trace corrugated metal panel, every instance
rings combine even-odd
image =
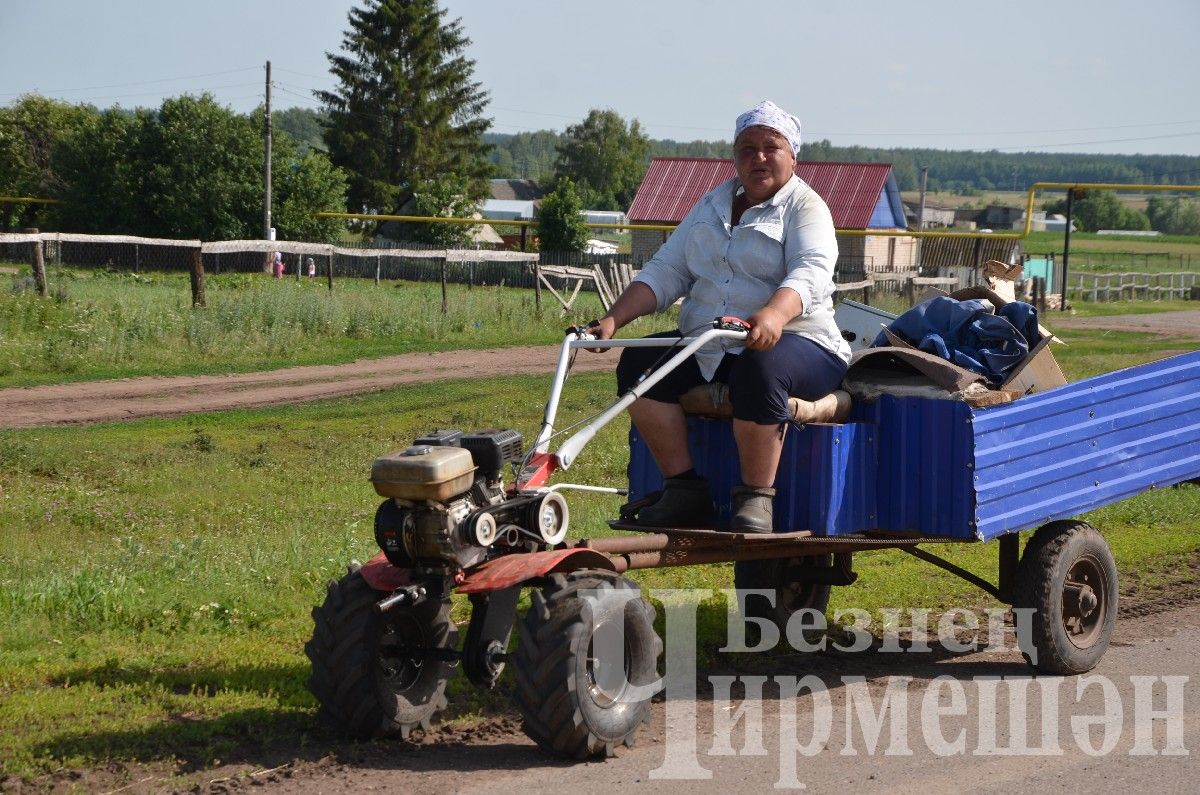
[[[1200,477],[1200,351],[1080,381],[991,409],[974,410],[958,401],[884,397],[872,404],[858,404],[846,425],[811,425],[789,436],[781,463],[780,493],[776,500],[777,527],[829,535],[875,530],[954,538],[987,540],[1108,505],[1148,490]],[[690,420],[691,447],[697,470],[708,474],[724,522],[729,518],[729,489],[738,481],[737,456],[729,422]],[[661,487],[661,477],[635,430],[631,435],[630,482],[634,498]]]
[[[732,161],[700,158],[653,158],[627,214],[631,221],[646,223],[679,223],[703,195],[723,182],[737,176]],[[797,162],[795,173],[813,188],[828,203],[836,227],[840,229],[872,228],[872,215],[891,176],[891,164],[822,162]],[[885,227],[892,228],[890,220]]]
[[[797,163],[796,173],[817,191],[830,207],[835,226],[840,229],[869,229],[874,209],[879,200],[891,171],[890,164],[865,163],[812,162]]]
[[[1124,499],[1146,490],[1200,476],[1200,351],[1081,381],[1002,406],[975,413],[978,528],[985,539],[1078,514]]]
[[[789,434],[780,463],[779,491],[775,503],[776,527],[781,530],[812,530],[816,535],[829,536],[863,531],[873,528],[876,482],[875,427],[856,423],[842,425],[810,425]],[[689,418],[689,443],[696,469],[709,480],[720,523],[727,524],[731,517],[730,492],[741,480],[731,422]],[[631,501],[662,487],[662,477],[635,427],[630,434],[630,458],[628,471]]]
[[[649,223],[679,223],[703,195],[736,174],[732,162],[727,160],[692,158],[654,158],[651,163],[630,207],[628,215],[631,221]]]
[[[976,537],[972,525],[974,498],[972,487],[972,430],[969,407],[956,401],[884,397],[875,403],[857,407],[854,418],[876,423],[878,431],[877,529],[893,532],[965,538]]]
[[[920,255],[922,272],[929,273],[940,267],[976,267],[989,260],[997,260],[1007,263],[1020,261],[1023,249],[1021,241],[1010,239],[996,239],[983,236],[975,239],[959,238],[927,238],[922,240]]]

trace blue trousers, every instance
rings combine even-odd
[[[787,402],[789,396],[814,401],[837,389],[845,375],[847,366],[840,358],[813,341],[797,335],[785,333],[772,349],[765,351],[744,350],[739,354],[726,354],[711,381],[728,383],[734,418],[766,425],[776,425],[790,420]],[[692,357],[645,393],[645,397],[664,403],[679,403],[679,396],[696,386],[707,383]],[[617,366],[617,394],[623,394],[635,384],[639,376],[663,357],[666,347],[624,348]],[[650,335],[657,338],[679,338],[678,331]]]

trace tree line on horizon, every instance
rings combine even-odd
[[[340,222],[310,217],[317,210],[469,217],[488,194],[489,177],[532,179],[551,191],[541,222],[543,240],[577,249],[585,237],[578,209],[627,210],[653,156],[728,157],[730,142],[651,140],[636,119],[627,121],[614,109],[596,109],[562,132],[494,133],[485,114],[490,95],[474,78],[462,19],[449,19],[436,0],[364,0],[350,12],[340,51],[326,54],[337,86],[317,95],[321,109],[292,108],[271,113],[275,134],[272,155],[274,224],[283,238],[331,241],[343,232]],[[0,110],[0,194],[60,199],[58,205],[0,205],[0,228],[51,224],[65,230],[213,239],[261,236],[264,108],[239,115],[206,94],[166,99],[157,110],[98,109],[29,95]],[[916,190],[921,168],[929,169],[929,190],[965,193],[1023,189],[1035,181],[1200,184],[1200,157],[1179,155],[1111,155],[980,152],[927,149],[840,147],[821,139],[802,146],[801,160],[891,163],[901,190]],[[1188,227],[1196,201],[1163,199],[1147,214],[1112,213],[1108,202],[1095,201],[1095,215],[1135,229],[1159,223]],[[443,245],[459,244],[469,232],[458,224],[409,224],[406,239]]]

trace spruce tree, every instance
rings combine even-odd
[[[367,207],[383,213],[394,212],[429,182],[452,175],[463,179],[473,201],[486,197],[490,167],[487,158],[489,147],[481,141],[491,122],[482,116],[489,96],[473,78],[474,61],[463,56],[470,41],[464,34],[460,18],[449,22],[435,0],[365,0],[363,6],[351,10],[340,54],[327,53],[332,73],[341,85],[329,92],[316,92],[328,112],[325,137],[333,162],[350,173],[348,203],[352,209]]]

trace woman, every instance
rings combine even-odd
[[[733,153],[737,176],[703,196],[667,241],[598,323],[597,336],[607,340],[632,319],[667,308],[683,296],[679,327],[686,334],[722,315],[746,318],[752,326],[745,341],[715,340],[631,405],[629,412],[665,478],[662,497],[638,513],[640,523],[658,526],[700,526],[712,521],[713,508],[707,481],[695,472],[688,448],[686,422],[678,397],[694,386],[715,380],[729,383],[742,481],[732,494],[732,531],[771,532],[775,478],[789,417],[788,396],[814,400],[838,388],[851,354],[833,319],[832,293],[837,247],[831,215],[822,198],[795,175],[796,154],[800,145],[800,121],[767,100],[737,117]],[[617,367],[618,391],[623,394],[662,353],[662,348],[626,348]]]

